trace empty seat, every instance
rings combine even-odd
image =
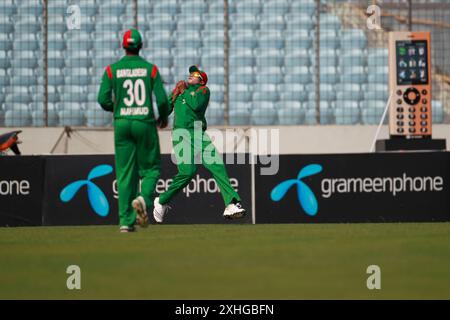
[[[13,32],[14,30],[14,26],[13,22],[10,17],[11,16],[4,15],[0,15],[0,33],[8,34]]]
[[[85,95],[86,97],[85,87],[81,86],[73,85],[66,85],[58,87],[58,91],[60,92],[61,100],[61,101],[65,103],[74,101],[77,102],[82,102],[86,100]],[[60,107],[60,103],[56,106]]]
[[[336,124],[351,125],[359,123],[360,119],[360,114],[359,103],[355,101],[342,100],[336,102],[335,114]]]
[[[94,103],[89,107],[87,108],[85,112],[86,120],[86,125],[90,127],[104,127],[111,126],[112,124],[113,119],[113,115],[111,112],[107,112],[102,109],[95,103]]]
[[[274,30],[281,31],[285,29],[286,23],[282,15],[274,15],[270,13],[266,15],[261,16],[260,21],[260,30]]]
[[[0,33],[0,50],[7,51],[12,50],[13,46],[12,41],[10,41],[10,37],[9,34]]]
[[[339,63],[342,69],[347,68],[353,66],[366,66],[367,64],[367,55],[365,51],[360,49],[353,49],[351,50],[347,50],[342,53],[339,60]]]
[[[280,125],[298,125],[304,123],[305,115],[305,110],[302,106],[300,102],[296,101],[287,101],[277,104],[277,112],[278,120]]]
[[[221,83],[222,82],[217,81],[213,81],[215,82],[208,82],[208,86],[210,90],[210,102],[219,103],[223,103],[224,101],[224,89],[223,80],[222,83],[223,84],[218,84]]]
[[[88,68],[84,68],[79,67],[75,68],[69,68],[65,69],[65,84],[72,85],[77,85],[84,86],[90,84],[91,80],[91,75]]]
[[[30,15],[39,16],[42,14],[43,10],[43,6],[42,1],[38,0],[21,0],[18,7],[18,12],[16,12],[20,15]]]
[[[284,62],[284,55],[282,51],[274,49],[258,49],[255,51],[256,61],[256,65],[259,66],[267,66],[267,65],[280,67],[283,66]]]
[[[14,85],[23,86],[32,86],[37,84],[37,76],[33,69],[23,68],[14,68],[16,69],[11,69],[11,75],[10,73],[11,79],[11,85],[16,86]]]
[[[364,124],[369,124],[373,125],[375,124],[379,124],[380,121],[384,111],[386,102],[385,101],[375,100],[372,100],[368,101],[361,101],[360,105],[362,122]]]
[[[341,24],[339,18],[335,15],[334,14],[330,14],[322,13],[320,17],[320,28],[326,30],[324,29],[339,30],[341,26]]]
[[[55,34],[61,35],[61,37],[63,33],[67,31],[67,23],[65,19],[64,18],[65,12],[59,15],[55,15],[50,13],[50,7],[49,9],[49,13],[48,24],[47,29],[48,27],[48,35]],[[65,5],[61,7],[56,7],[59,8],[65,9]]]
[[[102,15],[116,16],[116,17],[125,13],[126,6],[125,5],[121,0],[109,0],[106,2],[102,3],[99,7],[99,14]]]
[[[10,67],[11,65],[10,61],[11,59],[11,55],[7,52],[9,51],[0,51],[0,69],[6,69]]]
[[[284,55],[284,64],[285,68],[288,68],[300,66],[309,66],[311,65],[310,54],[307,49],[299,49],[294,51],[288,52]]]
[[[15,52],[12,59],[11,64],[13,68],[36,68],[38,65],[38,61],[36,56],[33,51],[17,51],[19,52]]]
[[[181,33],[178,35],[182,35],[183,33],[190,32],[192,31],[197,32],[201,31],[203,25],[202,18],[201,16],[183,15],[178,15],[177,24],[177,31]]]
[[[235,50],[230,53],[230,57],[229,59],[231,68],[251,66],[254,66],[254,61],[255,59],[253,53],[251,49],[238,49],[240,50]]]
[[[207,70],[212,67],[223,66],[224,62],[224,54],[223,50],[217,49],[213,49],[215,50],[210,50],[204,53],[201,58],[201,64],[203,68]]]
[[[305,123],[311,125],[318,124],[318,120],[322,124],[327,125],[335,123],[334,114],[335,110],[333,108],[331,103],[327,101],[319,101],[319,111],[317,111],[316,101],[310,101],[306,103]]]
[[[337,96],[337,100],[351,100],[358,101],[362,99],[363,93],[361,90],[361,86],[359,84],[355,83],[343,83],[341,84],[337,84],[336,86]]]
[[[207,12],[208,8],[206,1],[202,0],[192,0],[190,1],[182,2],[180,6],[180,10],[182,14],[189,15],[199,15],[199,16]]]
[[[47,7],[48,13],[49,21],[56,18],[63,18],[66,13],[67,13],[68,5],[66,5],[66,3],[59,1],[48,1]]]
[[[188,34],[183,34],[178,37],[177,38],[175,44],[177,48],[181,48],[185,50],[194,49],[200,48],[202,45],[202,40],[198,35],[194,34],[186,33]]]
[[[122,30],[122,25],[118,16],[106,15],[108,16],[100,16],[96,19],[95,24],[95,30],[98,31],[112,32],[116,33]]]
[[[365,34],[363,30],[361,29],[350,29],[348,30],[343,30],[340,38],[341,44],[341,48],[345,50],[352,49],[365,49],[367,46],[367,39]]]
[[[341,82],[344,83],[366,83],[368,79],[367,74],[364,67],[362,66],[349,66],[345,68],[340,69],[342,70]]]
[[[1,9],[1,13],[6,16],[10,16],[14,15],[17,11],[17,7],[14,1],[12,0],[3,0],[2,2]]]
[[[35,16],[33,15],[17,15],[18,19],[14,24],[14,29],[16,34],[23,33],[36,33],[40,32],[41,28],[41,23],[37,17],[41,15],[42,11],[40,14]]]
[[[320,99],[326,101],[334,101],[336,98],[336,90],[334,84],[321,83],[319,87],[320,93]],[[310,93],[309,94],[308,96],[310,101],[315,101],[316,97],[316,89],[314,84],[310,84],[306,86],[306,91]]]
[[[258,42],[254,35],[242,34],[238,34],[234,37],[230,37],[230,45],[233,50],[245,48],[252,49],[256,48],[258,44]]]
[[[171,32],[176,29],[176,20],[173,19],[171,15],[167,14],[161,14],[157,15],[147,15],[147,19],[149,26],[150,30],[165,30]]]
[[[252,98],[252,91],[250,86],[246,84],[239,84],[235,82],[231,82],[229,86],[229,98],[231,102],[230,106],[230,110],[231,108],[235,108],[231,106],[236,102],[247,102],[251,100]]]
[[[316,1],[314,0],[304,0],[300,1],[296,1],[292,2],[292,3],[290,11],[292,13],[296,13],[305,14],[309,16],[313,15],[315,13],[316,9]]]
[[[263,3],[263,10],[262,10],[264,14],[278,16],[282,16],[288,13],[290,8],[290,3],[287,1],[270,0]]]
[[[7,73],[5,69],[0,69],[0,86],[7,87],[9,86],[10,82],[10,77]],[[1,94],[0,96],[2,96]]]
[[[168,68],[172,67],[173,63],[173,59],[171,55],[168,54],[166,50],[154,50],[156,51],[151,51],[151,56],[150,61],[155,64],[160,68]]]
[[[223,30],[224,26],[223,27],[224,21],[224,16],[223,12],[221,13],[215,13],[210,11],[210,12],[205,14],[202,16],[205,30]]]
[[[311,15],[301,13],[291,12],[291,14],[287,15],[286,18],[286,28],[288,33],[296,32],[300,30],[303,30],[308,31],[313,29],[315,25],[315,22]]]
[[[204,50],[213,49],[219,49],[223,51],[225,46],[224,43],[224,38],[225,38],[222,34],[220,37],[216,37],[212,35],[208,35],[207,37],[203,38],[203,48]]]
[[[59,125],[62,126],[83,126],[85,125],[85,121],[84,112],[80,109],[73,109],[69,110],[65,109],[64,110],[58,111]]]
[[[279,93],[280,91],[280,99],[283,101],[304,101],[308,99],[308,92],[305,88],[303,84],[297,83],[285,83],[287,84],[280,85],[278,91]]]
[[[326,66],[320,68],[320,81],[323,83],[330,84],[334,84],[338,82],[339,80],[339,76],[336,68],[332,66]]]
[[[64,76],[62,70],[63,69],[57,68],[49,67],[47,71],[48,77],[48,84],[56,86],[64,84]]]
[[[230,125],[238,126],[241,125],[249,125],[250,123],[250,110],[247,108],[236,108],[238,109],[233,109],[229,111],[229,121]]]
[[[187,51],[178,53],[174,58],[174,65],[177,70],[178,73],[181,72],[181,75],[185,77],[187,75],[189,66],[196,65],[200,65],[200,55],[195,52],[196,51],[189,50]]]
[[[368,66],[370,67],[374,67],[387,66],[388,64],[388,49],[386,48],[369,48],[368,51]]]
[[[173,15],[177,14],[178,10],[178,5],[176,0],[169,0],[160,2],[154,4],[153,9],[153,13],[156,14],[168,14],[173,16]]]
[[[337,62],[337,57],[336,50],[332,48],[321,48],[320,51],[319,58],[320,66],[323,67],[337,67],[338,63]],[[316,64],[316,55],[314,54],[312,55],[311,56],[311,62],[314,67]]]
[[[253,101],[264,101],[275,102],[279,100],[279,96],[277,86],[273,84],[271,84],[264,83],[256,86],[253,95]]]
[[[276,31],[270,32],[265,31],[261,32],[258,38],[258,45],[260,49],[265,49],[263,50],[272,49],[277,49],[279,50],[284,48],[284,44],[283,33],[280,31]]]
[[[257,15],[261,13],[261,5],[259,0],[247,0],[245,1],[240,1],[236,3],[236,12],[239,13],[244,13],[252,15]]]
[[[258,67],[256,71],[256,82],[260,84],[266,83],[271,84],[276,84],[283,83],[284,81],[284,75],[283,71],[281,67],[271,66],[267,66],[263,67]]]
[[[308,49],[312,47],[313,39],[311,38],[306,30],[300,30],[294,34],[291,34],[286,37],[285,42],[285,47],[287,51],[291,50],[290,51],[298,49]]]
[[[65,49],[65,41],[61,33],[49,33],[48,36],[48,50],[57,51],[61,51]]]
[[[14,106],[13,110],[9,110],[5,112],[5,126],[10,127],[19,127],[30,126],[32,121],[31,120],[31,113],[27,105],[22,104],[18,104]]]
[[[277,112],[272,102],[267,102],[261,101],[263,102],[256,102],[252,103],[251,114],[251,124],[256,125],[275,125],[277,122]]]
[[[107,50],[112,51],[117,50],[121,48],[121,43],[117,34],[113,33],[109,34],[106,34],[93,41],[93,48],[98,51],[99,50]],[[91,46],[88,46],[88,48],[91,48]],[[91,44],[92,45],[92,41]]]
[[[320,31],[320,46],[321,50],[324,49],[338,49],[340,46],[340,35],[333,29],[325,29]],[[313,33],[313,36],[315,36],[315,33]]]
[[[88,50],[92,49],[93,42],[89,34],[83,33],[74,33],[68,32],[65,37],[66,43],[67,48],[72,51],[81,50]],[[99,39],[96,39],[95,43],[97,44]]]
[[[432,119],[433,123],[443,123],[444,121],[444,111],[442,102],[438,100],[433,100],[432,103]]]
[[[38,127],[42,127],[46,125],[45,119],[45,115],[44,106],[42,102],[38,102],[31,105],[31,110],[32,126]],[[48,103],[47,112],[47,125],[50,126],[57,126],[58,124],[58,117],[55,105],[52,103]]]
[[[39,42],[35,34],[30,34],[26,33],[24,34],[20,34],[16,37],[15,35],[15,38],[13,42],[13,49],[16,50],[27,50],[32,51],[39,50]]]
[[[364,100],[382,100],[386,102],[389,96],[387,84],[369,84],[371,85],[367,86],[363,89],[362,88]]]
[[[285,69],[285,83],[293,83],[308,84],[312,82],[312,75],[310,72],[308,67],[304,66],[297,66],[299,67],[294,67]]]
[[[78,51],[71,52],[69,51],[65,60],[65,64],[67,67],[74,68],[88,68],[92,66],[92,59],[90,56],[86,55],[86,52]]]
[[[372,84],[387,84],[388,82],[388,68],[387,66],[383,67],[379,66],[376,68],[370,68],[369,66],[368,73],[368,82]]]
[[[230,70],[230,83],[243,84],[253,84],[255,79],[254,73],[252,67],[237,67]]]
[[[223,125],[224,123],[224,105],[219,103],[215,103],[211,102],[208,107],[206,111],[206,116],[207,122],[209,126],[214,125]]]
[[[223,67],[214,67],[210,68],[205,70],[207,70],[208,78],[208,84],[212,84],[223,85],[225,82],[225,71]]]
[[[102,51],[94,51],[92,55],[93,57],[93,66],[96,68],[105,68],[109,65],[113,63],[114,63],[120,59],[120,56],[115,53],[114,52],[101,50]]]

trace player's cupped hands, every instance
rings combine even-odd
[[[180,94],[182,94],[187,87],[187,85],[185,81],[184,80],[180,80],[176,85],[174,89],[173,88],[172,102],[174,102]]]

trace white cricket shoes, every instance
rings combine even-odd
[[[134,210],[136,213],[136,220],[137,224],[144,228],[148,227],[148,221],[149,221],[147,212],[146,208],[146,204],[144,199],[142,196],[138,196],[137,198],[132,201],[132,206]]]
[[[169,205],[165,204],[160,204],[159,199],[159,197],[156,197],[154,201],[154,207],[153,214],[154,218],[157,223],[163,223],[164,217],[165,215],[171,207]]]
[[[246,211],[242,206],[240,203],[235,203],[237,204],[231,203],[225,209],[223,215],[224,218],[227,219],[233,220],[234,219],[239,219],[245,216]]]
[[[128,233],[135,232],[135,228],[134,227],[124,226],[120,226],[120,230],[119,228],[120,233]]]

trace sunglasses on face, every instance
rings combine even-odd
[[[201,72],[194,72],[189,75],[192,77],[193,77],[197,78],[202,79],[202,77],[200,73]]]

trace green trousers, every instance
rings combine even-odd
[[[221,157],[212,143],[208,135],[200,130],[200,134],[194,135],[194,130],[178,129],[174,129],[172,142],[177,162],[178,173],[175,176],[167,191],[161,194],[159,202],[162,204],[166,204],[179,192],[188,185],[195,175],[197,170],[197,164],[201,163],[212,175],[219,187],[225,205],[229,204],[234,200],[238,202],[242,200],[231,185],[229,179],[225,166]],[[182,133],[178,133],[182,130]]]
[[[134,226],[136,219],[136,215],[131,205],[132,200],[141,195],[144,199],[148,208],[152,208],[156,185],[160,175],[160,151],[159,140],[156,125],[151,123],[135,120],[118,119],[114,121],[116,177],[117,176],[119,212],[120,226]],[[139,182],[140,178],[142,179],[140,191],[139,190]]]

